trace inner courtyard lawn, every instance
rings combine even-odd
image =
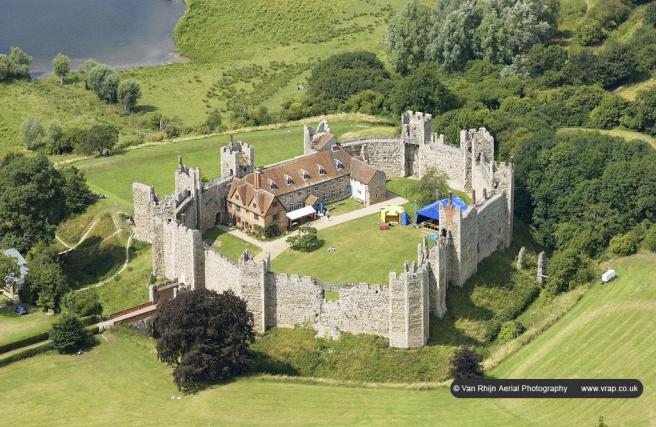
[[[156,191],[162,196],[170,194],[174,186],[174,173],[177,166],[177,157],[182,156],[186,165],[192,167],[200,167],[204,179],[211,179],[220,175],[220,148],[228,142],[228,135],[221,135],[187,141],[156,145],[128,151],[122,154],[79,161],[75,165],[85,173],[90,186],[94,191],[106,195],[109,203],[128,212],[132,212],[132,182],[139,182],[154,186]],[[303,124],[297,123],[287,127],[238,133],[233,136],[235,140],[242,140],[252,145],[255,149],[255,162],[259,167],[291,158],[303,154]],[[339,138],[343,134],[352,130],[380,125],[356,119],[330,122],[331,131]],[[307,123],[316,126],[316,121]]]
[[[261,248],[226,232],[218,228],[214,228],[209,230],[203,235],[203,239],[211,245],[216,250],[227,257],[235,263],[245,250],[247,250],[254,256],[261,252]]]
[[[331,283],[342,283],[363,282],[387,284],[389,271],[401,271],[404,260],[416,261],[417,245],[426,233],[408,226],[394,225],[389,231],[380,231],[378,225],[379,215],[375,214],[319,231],[317,236],[325,242],[322,247],[313,252],[307,253],[288,249],[272,261],[272,271],[310,275]],[[334,253],[327,252],[330,247],[336,248]]]

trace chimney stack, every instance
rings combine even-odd
[[[255,171],[254,178],[254,186],[256,190],[259,190],[261,185],[261,177],[262,173],[260,169],[258,169]]]

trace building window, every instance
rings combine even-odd
[[[326,171],[324,167],[320,165],[317,165],[318,169],[320,175],[325,175],[326,173]]]
[[[291,185],[293,184],[293,180],[292,179],[289,175],[285,175],[285,178],[287,185]]]
[[[336,160],[336,168],[337,170],[341,170],[344,169],[344,165],[343,164],[340,160]]]
[[[304,170],[301,170],[301,173],[304,180],[306,180],[310,178],[310,176],[308,172]]]
[[[344,190],[345,189],[341,188],[339,190],[339,195],[342,196],[344,192]]]
[[[254,218],[255,220],[259,220],[260,218],[261,217],[257,214],[254,214]]]
[[[324,200],[327,199],[327,193],[325,190],[323,193],[323,198]]]
[[[332,192],[332,198],[335,198],[336,196],[336,192],[334,189]]]
[[[236,206],[236,209],[239,213],[241,210],[240,206]]]
[[[272,219],[274,221],[278,221],[279,217],[279,214],[275,213],[277,214],[273,214]]]

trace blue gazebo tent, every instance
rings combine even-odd
[[[443,199],[435,202],[420,209],[416,211],[415,216],[415,223],[418,224],[425,221],[439,221],[439,205],[442,204],[445,208],[448,204],[448,197]],[[452,196],[452,201],[453,205],[457,206],[462,210],[460,211],[465,211],[468,207],[466,203],[461,199],[456,196]]]

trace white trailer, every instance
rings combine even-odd
[[[602,283],[607,283],[614,279],[616,276],[616,271],[612,269],[609,269],[603,273],[601,277]]]

